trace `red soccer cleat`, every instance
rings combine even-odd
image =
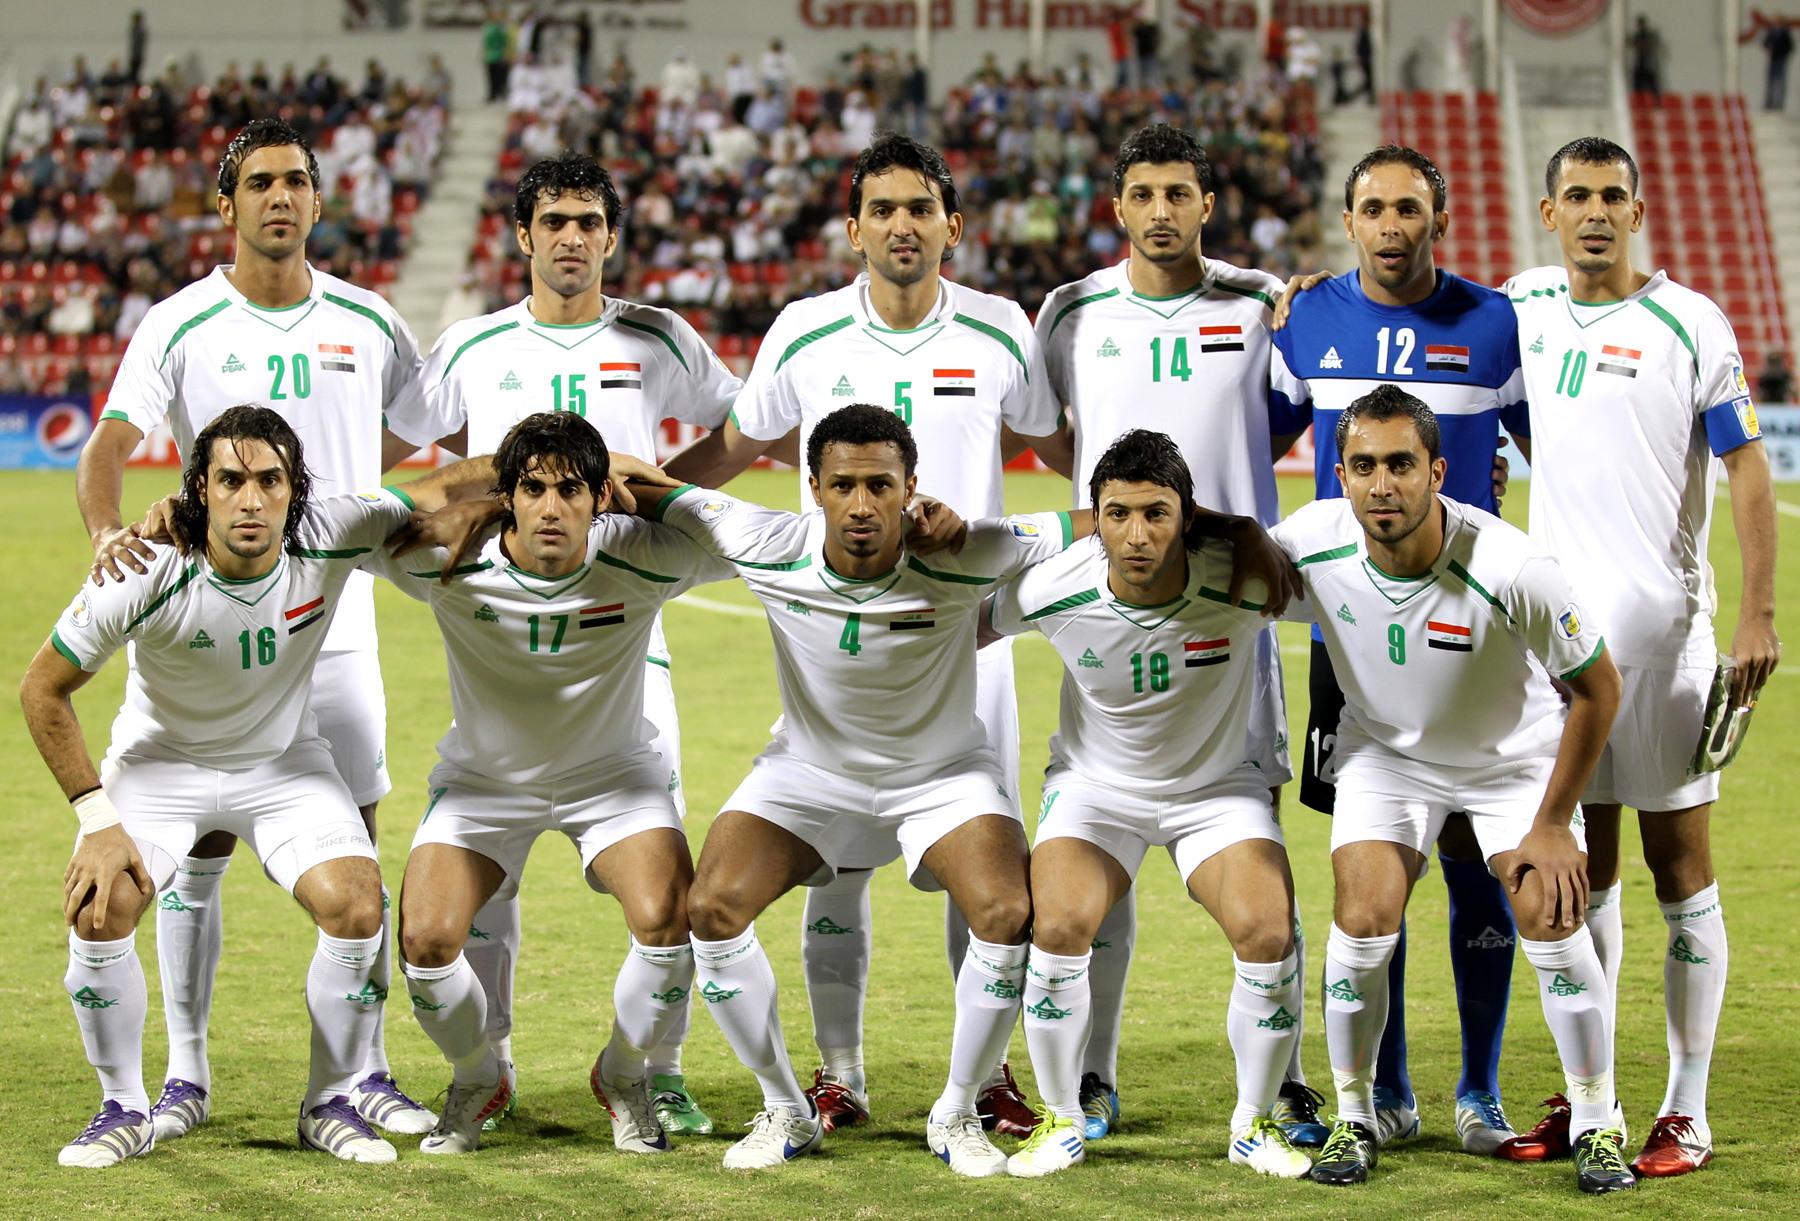
[[[985,1129],[1020,1138],[1030,1137],[1037,1118],[1016,1084],[1008,1064],[1003,1061],[999,1067],[1003,1078],[1000,1083],[986,1087],[977,1095],[976,1110]]]
[[[1539,1105],[1551,1108],[1548,1114],[1531,1130],[1503,1142],[1494,1153],[1497,1158],[1518,1162],[1540,1162],[1554,1160],[1569,1156],[1571,1152],[1570,1125],[1572,1111],[1566,1098],[1560,1092]]]
[[[815,1084],[804,1091],[815,1104],[826,1133],[864,1121],[871,1117],[867,1093],[859,1093],[843,1083],[823,1079],[823,1069],[815,1070]]]
[[[1655,1120],[1646,1144],[1631,1164],[1632,1172],[1641,1177],[1671,1177],[1686,1174],[1705,1166],[1713,1157],[1710,1133],[1699,1128],[1690,1116],[1664,1116]]]

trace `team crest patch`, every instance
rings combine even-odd
[[[716,523],[730,512],[734,506],[732,501],[721,499],[713,499],[702,502],[694,511],[694,515],[702,522],[708,524]]]
[[[1740,365],[1734,365],[1734,383],[1736,388],[1740,394],[1748,394],[1749,390],[1745,376]]]
[[[1745,436],[1750,439],[1756,439],[1761,436],[1758,418],[1753,403],[1749,397],[1742,397],[1734,401],[1733,406]],[[1743,379],[1740,371],[1738,378],[1741,385]]]
[[[77,597],[72,607],[70,617],[73,625],[80,628],[86,628],[92,621],[92,610],[88,595],[85,588]]]
[[[365,503],[378,504],[382,502],[381,498],[377,493],[356,493],[357,498]]]
[[[1581,625],[1577,607],[1572,603],[1564,607],[1556,619],[1556,628],[1559,635],[1566,640],[1574,640],[1581,634]]]
[[[1037,524],[1026,519],[1018,517],[1007,518],[1008,527],[1015,537],[1022,539],[1035,539],[1041,536],[1041,532]]]

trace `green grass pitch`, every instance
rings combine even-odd
[[[0,702],[1,894],[16,923],[0,943],[0,992],[12,1034],[0,1045],[0,1212],[6,1218],[248,1216],[317,1219],[453,1216],[536,1217],[1188,1217],[1263,1208],[1278,1217],[1796,1216],[1800,1211],[1793,1119],[1800,1077],[1791,1037],[1800,1027],[1796,842],[1789,785],[1800,772],[1800,665],[1772,679],[1744,755],[1728,774],[1715,820],[1715,852],[1735,953],[1714,1066],[1711,1111],[1718,1158],[1705,1172],[1600,1201],[1577,1195],[1568,1165],[1514,1166],[1463,1155],[1451,1124],[1457,1045],[1441,882],[1427,878],[1412,907],[1407,1019],[1425,1135],[1388,1153],[1371,1184],[1347,1191],[1257,1178],[1224,1160],[1234,1079],[1222,1022],[1230,979],[1228,947],[1157,852],[1141,876],[1141,928],[1121,1053],[1122,1131],[1092,1148],[1088,1165],[1046,1180],[957,1180],[924,1149],[923,1121],[946,1068],[951,1017],[940,899],[912,891],[894,867],[878,875],[867,1040],[874,1122],[829,1139],[822,1154],[773,1173],[728,1174],[718,1159],[758,1106],[754,1085],[707,1016],[696,1012],[686,1074],[720,1131],[655,1159],[618,1155],[585,1081],[610,1019],[610,986],[626,942],[616,905],[587,891],[560,839],[544,839],[523,887],[525,937],[516,1010],[522,1112],[473,1157],[426,1159],[403,1137],[397,1166],[352,1166],[294,1148],[294,1116],[305,1078],[308,1040],[302,986],[315,938],[306,919],[241,851],[225,885],[226,944],[213,1017],[214,1118],[186,1139],[107,1172],[60,1170],[54,1154],[90,1118],[98,1098],[61,983],[66,957],[59,887],[75,824],[26,736],[15,701]],[[665,613],[682,719],[691,834],[696,854],[710,819],[763,743],[779,708],[767,632],[759,618],[676,604]],[[0,621],[0,673],[19,675],[82,578],[88,557],[68,474],[0,474],[0,568],[17,581]],[[427,611],[383,584],[378,591],[394,792],[382,804],[384,874],[396,891],[436,741],[449,721],[443,654]],[[1625,871],[1628,944],[1620,1004],[1618,1086],[1637,1140],[1660,1104],[1666,1062],[1660,994],[1663,928],[1631,831]],[[1313,958],[1306,1065],[1314,1085],[1331,1088],[1315,992],[1331,897],[1326,820],[1299,806],[1289,786],[1285,823]],[[1562,1081],[1521,954],[1502,1076],[1510,1115],[1522,1130]],[[1060,671],[1052,650],[1030,636],[1016,646],[1027,808],[1035,810]],[[789,895],[759,922],[783,989],[786,1039],[803,1076],[815,1063],[798,961],[799,895]],[[447,1069],[394,990],[386,1042],[403,1086],[427,1098],[444,1086]],[[91,748],[103,750],[125,671],[116,661],[77,700]],[[1734,621],[1738,561],[1727,501],[1721,496],[1712,542],[1725,632]],[[1800,639],[1800,526],[1783,514],[1786,553],[1777,591],[1786,636]],[[152,990],[145,1068],[154,1094],[165,1054],[150,918],[138,941]],[[1065,507],[1068,484],[1050,475],[1012,475],[1006,489],[1014,511]],[[1283,628],[1292,724],[1304,731],[1306,665],[1303,629]],[[770,504],[795,504],[794,475],[753,472],[732,489]],[[132,474],[126,504],[135,510],[174,486],[170,472]],[[752,608],[743,588],[723,584],[700,591],[707,600]],[[1289,508],[1307,498],[1309,481],[1283,479]],[[1011,1056],[1030,1092],[1023,1038],[1015,1033]],[[1523,488],[1507,507],[1522,521]]]

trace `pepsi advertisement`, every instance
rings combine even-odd
[[[72,469],[76,467],[82,448],[92,429],[91,406],[86,396],[75,399],[63,396],[0,395],[0,469]]]

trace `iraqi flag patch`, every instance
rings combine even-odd
[[[1202,353],[1240,352],[1245,350],[1242,327],[1237,325],[1227,326],[1203,326],[1198,328]]]
[[[583,629],[616,625],[625,622],[624,603],[620,603],[602,607],[582,609],[579,613],[578,628]]]
[[[1642,351],[1613,345],[1604,345],[1601,350],[1600,358],[1595,367],[1596,372],[1612,374],[1632,378],[1637,376],[1642,356]]]
[[[1428,620],[1428,648],[1462,652],[1472,652],[1472,636],[1470,627]]]
[[[1185,668],[1195,668],[1223,664],[1229,660],[1230,652],[1230,643],[1229,639],[1184,642]]]
[[[284,612],[284,619],[288,625],[287,634],[291,636],[316,623],[324,617],[324,597],[320,596],[308,602]]]
[[[356,372],[355,353],[354,345],[346,344],[321,344],[317,345],[321,370],[326,371]]]
[[[924,608],[924,609],[895,615],[889,622],[889,628],[893,631],[922,630],[935,627],[935,608]]]
[[[934,388],[933,392],[935,396],[958,396],[973,397],[976,392],[974,380],[975,374],[974,369],[934,369]]]
[[[636,362],[600,362],[601,389],[642,389],[641,365]]]
[[[1430,344],[1426,345],[1426,366],[1429,371],[1435,371],[1467,373],[1470,368],[1470,349],[1464,346]]]

